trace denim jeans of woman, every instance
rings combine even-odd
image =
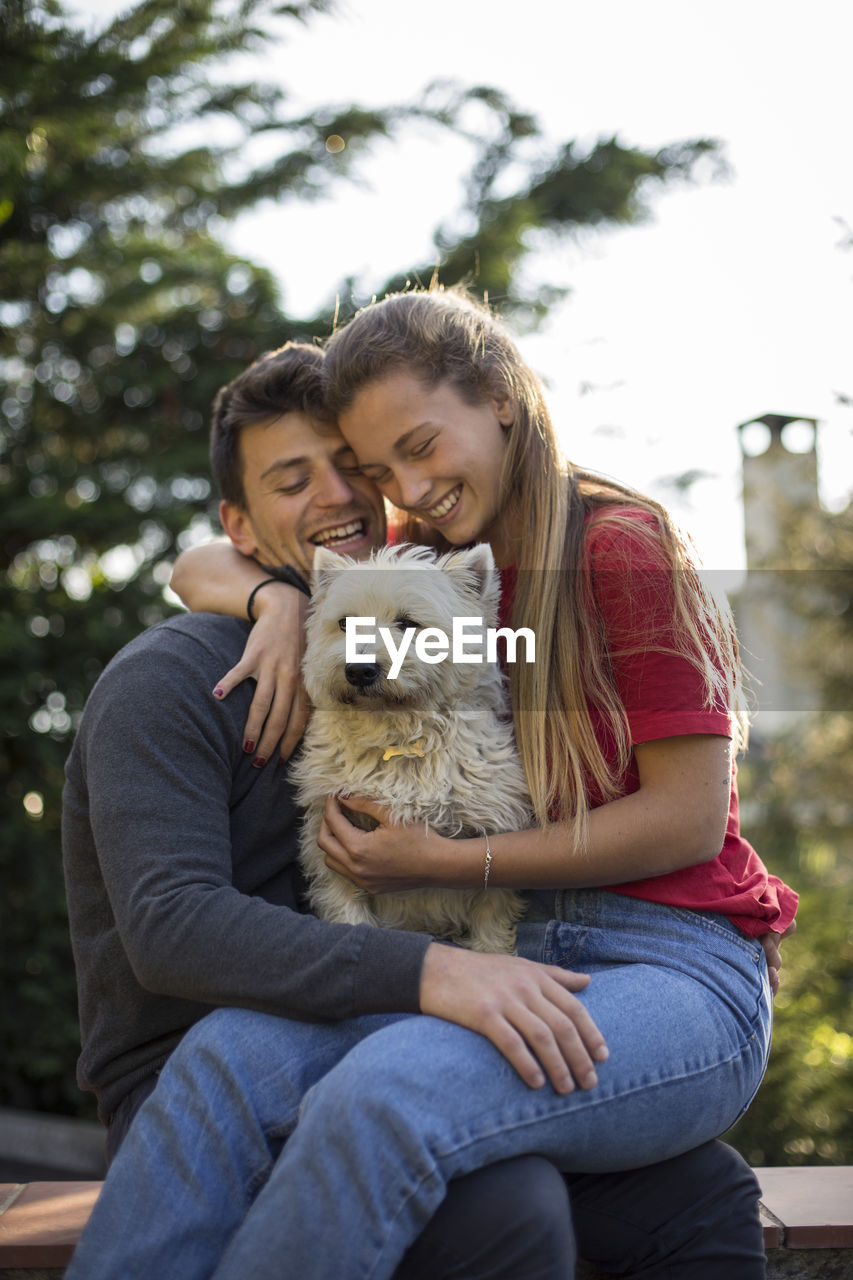
[[[542,1153],[566,1171],[589,1172],[636,1168],[698,1146],[733,1125],[758,1089],[770,1044],[770,1000],[763,950],[720,917],[668,908],[603,891],[532,895],[530,918],[520,928],[519,953],[593,975],[581,997],[607,1040],[610,1053],[594,1089],[559,1096],[548,1086],[530,1090],[488,1040],[471,1031],[431,1017],[383,1015],[330,1024],[294,1022],[248,1011],[219,1010],[195,1026],[176,1050],[132,1126],[70,1269],[67,1280],[178,1275],[184,1280],[278,1280],[288,1276],[327,1280],[387,1277],[441,1203],[449,1179],[517,1154]]]

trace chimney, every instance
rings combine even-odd
[[[785,550],[786,539],[790,532],[792,519],[799,511],[816,509],[818,502],[817,445],[817,419],[769,413],[738,425],[742,456],[743,495],[747,565],[748,569],[787,568],[792,564]]]
[[[809,567],[796,542],[799,517],[818,508],[817,419],[769,413],[738,425],[742,457],[743,496],[747,570],[746,582],[733,601],[745,665],[752,678],[749,682],[757,712],[754,717],[755,736],[767,738],[794,726],[799,713],[815,706],[815,693],[796,652],[807,625],[797,606],[797,593],[792,586],[793,570]]]

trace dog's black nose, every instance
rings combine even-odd
[[[381,674],[381,669],[376,663],[358,663],[346,664],[344,671],[345,677],[348,683],[357,688],[365,688],[376,682]]]

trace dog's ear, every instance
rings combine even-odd
[[[487,543],[480,543],[468,549],[451,552],[441,557],[438,563],[440,568],[451,575],[457,583],[458,588],[476,600],[485,615],[489,615],[496,611],[500,588],[499,579],[491,549]]]
[[[335,573],[352,562],[349,558],[322,547],[317,547],[314,553],[311,574],[311,582],[312,600],[315,601],[323,595]]]

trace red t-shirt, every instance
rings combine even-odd
[[[632,744],[689,734],[732,736],[731,716],[725,706],[707,706],[704,678],[688,658],[648,647],[648,642],[664,649],[679,648],[673,637],[672,579],[661,549],[660,558],[623,524],[616,525],[598,516],[589,521],[585,551],[586,567],[600,625],[609,656],[614,686],[625,710]],[[736,770],[734,766],[725,844],[714,860],[663,875],[609,886],[614,892],[678,907],[722,913],[747,935],[755,938],[771,929],[783,932],[795,917],[798,895],[768,871],[751,845],[740,834]],[[502,571],[501,625],[509,625],[516,575],[513,569]],[[594,705],[589,705],[592,721],[608,761],[615,764],[614,743]],[[619,781],[619,794],[628,795],[639,789],[639,778],[634,759]],[[639,510],[630,515],[654,528],[653,519]],[[595,809],[602,801],[590,786],[590,806]]]

